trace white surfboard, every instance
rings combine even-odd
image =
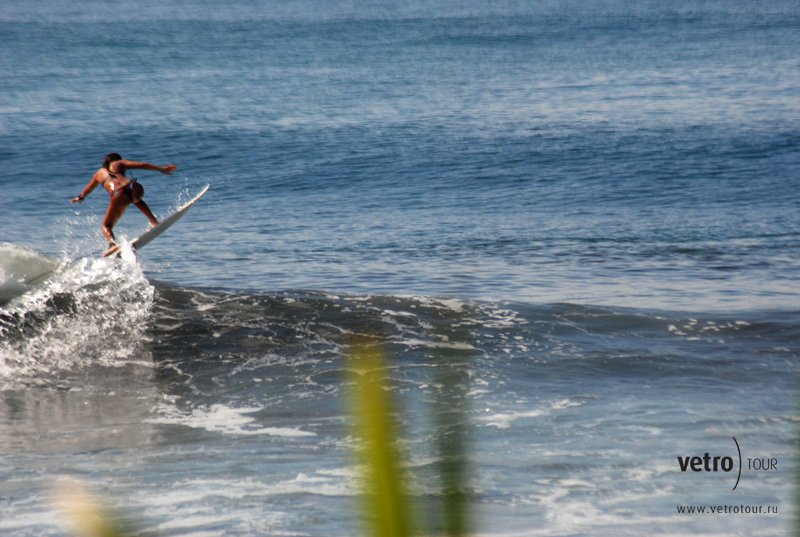
[[[16,288],[11,288],[13,283],[6,282],[7,285],[0,286],[0,304],[25,292],[27,286],[35,286],[47,280],[55,272],[63,268],[62,263],[58,260],[14,245],[0,243],[0,257],[7,261],[0,264],[0,268],[6,272],[22,276]],[[156,226],[149,229],[131,242],[134,249],[140,249],[163,233],[185,214],[209,189],[211,185],[206,185],[197,195],[163,220]],[[118,246],[104,253],[104,257],[118,253]],[[71,264],[80,262],[80,259]]]
[[[131,246],[136,250],[140,249],[163,233],[188,212],[191,207],[210,189],[210,184],[204,187],[199,193],[190,200],[164,219],[157,225],[149,229],[130,242]],[[103,254],[104,258],[119,252],[119,246],[114,246]]]

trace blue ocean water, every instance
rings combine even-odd
[[[351,535],[362,531],[346,354],[354,335],[371,334],[386,349],[407,466],[421,519],[435,530],[442,443],[460,430],[466,450],[470,535],[788,535],[793,533],[800,314],[797,283],[800,272],[800,7],[792,1],[568,2],[271,2],[76,2],[11,0],[0,11],[0,465],[0,535],[67,535],[70,530],[51,497],[72,480],[123,510],[145,535]],[[182,221],[136,256],[101,260],[105,194],[97,190],[81,205],[70,205],[111,150],[129,159],[179,166],[174,176],[137,172],[152,210],[161,218],[207,183],[212,189]],[[707,454],[744,461],[738,486],[735,471],[682,471],[677,458]],[[133,207],[114,229],[128,241],[148,226]],[[54,258],[60,269],[42,286],[23,283]],[[752,512],[687,514],[691,507],[747,506]],[[778,462],[772,470],[754,470],[753,459]]]

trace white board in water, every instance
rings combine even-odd
[[[171,214],[165,218],[157,225],[149,229],[130,242],[131,246],[136,250],[140,249],[163,233],[182,217],[208,190],[211,185],[206,185],[198,194]],[[106,257],[118,252],[119,248],[115,246],[108,250],[103,256]]]

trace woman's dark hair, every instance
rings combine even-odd
[[[121,155],[117,153],[109,153],[104,159],[102,167],[110,171],[110,165],[111,163],[122,159]]]

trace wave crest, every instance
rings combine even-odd
[[[154,299],[154,288],[146,279],[136,260],[83,258],[58,271],[42,285],[33,288],[0,308],[0,384],[19,383],[51,383],[61,372],[90,364],[119,365],[135,357],[142,347],[147,321]]]

